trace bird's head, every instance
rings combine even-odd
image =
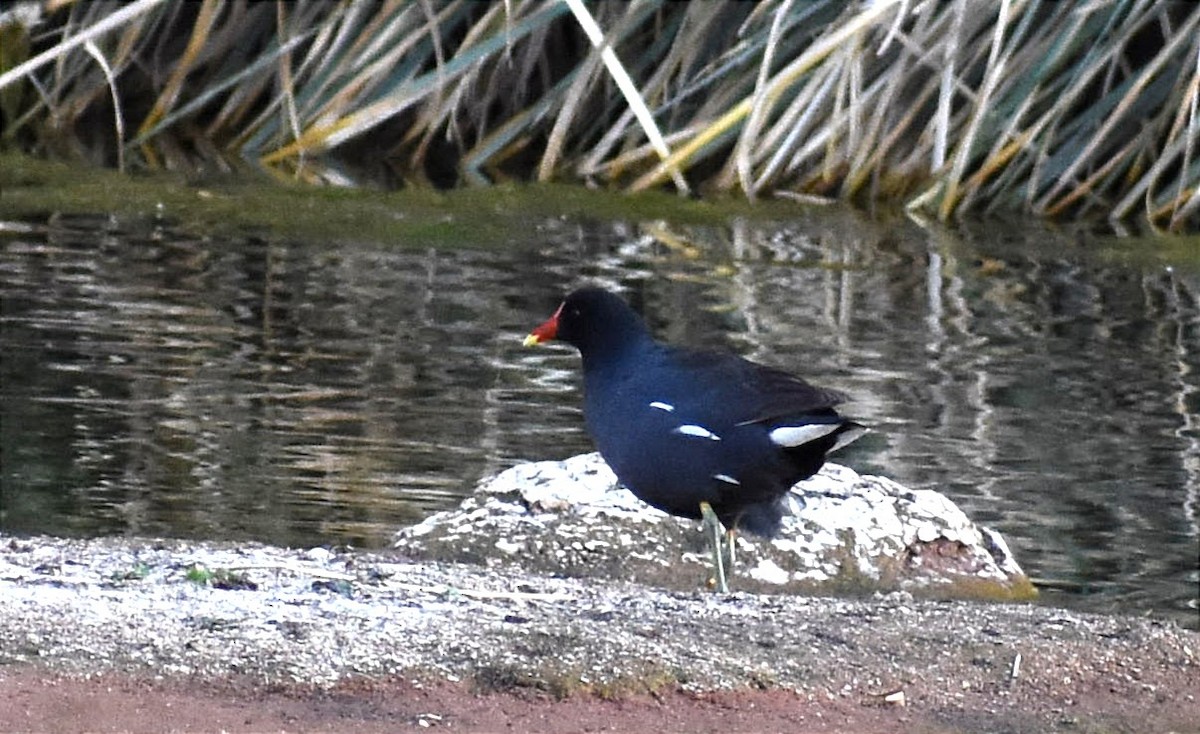
[[[600,288],[588,287],[576,290],[569,294],[550,318],[532,330],[523,342],[526,347],[554,340],[562,341],[578,348],[585,357],[596,351],[616,352],[629,345],[650,337],[640,317],[619,296]]]

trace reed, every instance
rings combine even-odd
[[[675,3],[664,0],[586,3],[575,0],[429,0],[254,2],[243,0],[92,2],[48,1],[18,5],[0,21],[0,104],[5,145],[87,155],[106,163],[189,169],[246,160],[303,180],[342,181],[347,173],[332,161],[385,162],[402,183],[477,184],[503,179],[574,180],[634,191],[667,185],[681,190],[738,191],[747,196],[827,197],[865,202],[899,202],[946,220],[959,212],[1022,211],[1048,217],[1140,219],[1154,228],[1194,231],[1199,220],[1200,4],[1158,0],[1094,0],[1082,4],[1037,0],[879,0],[855,3],[828,0]]]

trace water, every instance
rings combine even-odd
[[[165,227],[114,224],[108,217],[56,217],[8,221],[0,238],[0,527],[4,532],[249,539],[285,545],[386,546],[395,529],[455,503],[482,476],[523,460],[559,458],[590,449],[579,414],[577,357],[567,348],[522,349],[522,335],[551,313],[563,291],[585,280],[620,287],[667,340],[728,348],[851,394],[847,412],[875,430],[839,458],[858,469],[947,493],[978,521],[1001,530],[1030,575],[1051,582],[1047,601],[1094,610],[1161,614],[1196,626],[1200,495],[1200,275],[1038,228],[989,225],[953,232],[830,212],[781,222],[682,227],[662,223],[550,219],[532,222],[509,251],[360,242],[332,245],[253,238],[212,239]]]

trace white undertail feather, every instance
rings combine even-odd
[[[830,450],[830,452],[836,451],[842,448],[856,440],[869,431],[865,426],[855,424],[851,424],[848,428],[837,436],[834,446]]]
[[[770,431],[768,435],[771,441],[780,447],[793,448],[820,439],[839,429],[840,424],[827,424],[821,423],[795,426],[780,426]]]

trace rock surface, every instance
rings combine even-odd
[[[945,496],[931,490],[912,491],[884,477],[860,475],[846,467],[827,463],[819,474],[793,487],[781,534],[773,540],[738,535],[737,566],[730,583],[737,589],[766,592],[853,593],[905,590],[922,597],[1015,600],[1032,598],[1037,594],[998,533],[975,524]],[[399,533],[395,548],[413,558],[497,565],[509,563],[545,572],[584,577],[601,576],[684,590],[702,586],[709,575],[709,555],[697,522],[676,518],[647,506],[622,487],[598,453],[515,466],[483,482],[457,509],[436,514]]]

